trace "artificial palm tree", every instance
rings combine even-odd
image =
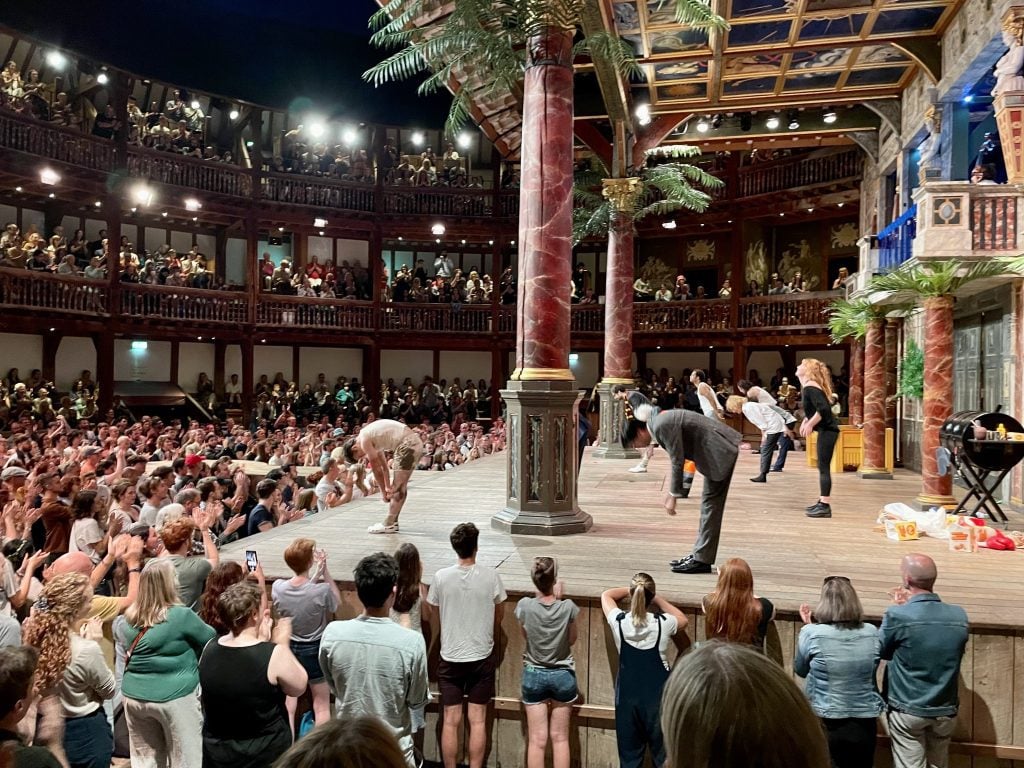
[[[979,280],[1024,274],[1024,257],[1002,258],[968,263],[954,260],[919,262],[913,265],[873,277],[867,285],[867,293],[872,294],[885,294],[885,304],[913,304],[920,300],[954,295],[964,287]]]
[[[699,187],[716,190],[724,184],[721,180],[698,167],[679,162],[671,162],[641,169],[635,176],[641,181],[638,204],[632,214],[634,224],[650,216],[663,216],[679,210],[702,212],[711,204],[712,196]],[[600,191],[602,180],[610,175],[601,161],[597,161],[598,169],[589,168],[576,172],[574,180],[573,240],[575,245],[586,238],[607,235],[614,210],[612,202],[604,198]],[[702,154],[697,147],[683,146],[674,149],[674,157],[693,157]]]
[[[885,312],[879,306],[866,299],[854,299],[838,298],[828,308],[828,325],[833,343],[841,343],[848,340],[859,342],[863,341],[870,321],[882,316]]]
[[[377,85],[428,73],[418,89],[422,95],[450,87],[454,80],[472,78],[482,96],[504,97],[519,94],[528,56],[527,41],[547,28],[578,29],[586,0],[452,0],[449,14],[440,15],[450,9],[437,0],[388,0],[369,20],[374,33],[370,41],[378,47],[398,50],[363,74],[365,79]],[[639,71],[629,44],[604,30],[583,35],[574,48],[574,53],[605,61],[624,77],[635,76]],[[726,29],[728,24],[702,0],[661,0],[673,4],[677,22],[696,29]],[[446,127],[452,135],[470,119],[470,93],[463,87],[455,92]],[[430,19],[432,14],[439,17],[439,21],[416,26],[421,20]]]

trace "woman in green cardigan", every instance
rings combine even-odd
[[[202,764],[202,713],[198,696],[198,661],[206,644],[215,637],[215,631],[180,602],[173,563],[166,559],[153,559],[143,568],[138,599],[126,612],[125,640],[129,648],[122,684],[133,768],[195,768]]]

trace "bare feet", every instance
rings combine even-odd
[[[664,503],[664,507],[667,514],[671,516],[676,516],[676,498],[670,495],[666,497]]]

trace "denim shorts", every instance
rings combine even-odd
[[[527,665],[523,668],[522,683],[522,700],[524,704],[538,704],[552,701],[563,704],[568,704],[574,702],[578,696],[577,682],[574,670],[566,668],[543,668]]]
[[[289,645],[293,654],[307,673],[309,683],[316,683],[321,682],[326,678],[319,662],[319,656],[320,640],[309,642],[300,642],[292,640]]]

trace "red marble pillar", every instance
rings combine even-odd
[[[897,417],[896,396],[898,388],[898,369],[899,361],[898,357],[899,341],[902,334],[903,322],[902,318],[896,317],[890,317],[885,320],[884,340],[885,394],[886,398],[885,415],[885,426],[894,430],[895,434]]]
[[[604,179],[603,194],[612,204],[607,257],[605,313],[604,364],[604,381],[614,383],[632,383],[634,374],[632,362],[634,258],[633,215],[637,197],[640,191],[640,180],[636,178]]]
[[[848,410],[849,414],[849,421],[852,426],[859,426],[863,423],[864,413],[864,363],[865,353],[863,340],[857,339],[852,341],[850,349],[850,376]]]
[[[951,475],[940,476],[937,469],[936,450],[939,446],[939,432],[942,425],[952,414],[953,392],[952,380],[954,355],[953,336],[953,296],[941,296],[924,299],[924,363],[923,432],[921,442],[922,464],[922,490],[918,500],[922,505],[946,504],[953,503]]]
[[[885,473],[885,453],[884,449],[885,415],[884,319],[874,319],[869,321],[864,342],[863,452],[863,461],[859,470],[863,477],[874,476]]]
[[[553,26],[544,28],[528,42],[530,61],[525,74],[521,161],[521,181],[519,224],[519,282],[517,312],[516,367],[511,376],[512,380],[572,381],[574,377],[569,368],[572,241],[573,175],[573,106],[572,31]]]

